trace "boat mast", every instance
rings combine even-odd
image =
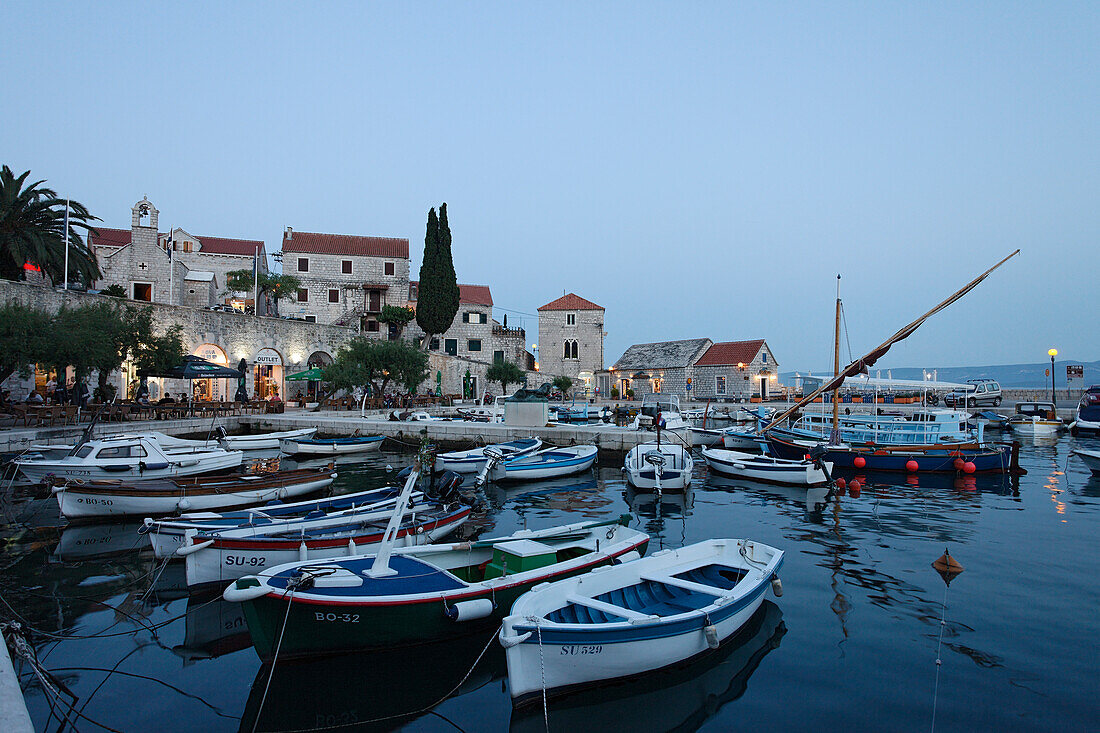
[[[841,310],[841,302],[839,290],[841,278],[841,274],[837,274],[837,291],[834,338],[834,377],[839,374],[840,370],[839,337]],[[837,432],[839,419],[839,406],[838,402],[839,390],[839,384],[834,388],[832,396],[832,430],[834,434]]]

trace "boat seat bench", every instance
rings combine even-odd
[[[566,599],[569,603],[594,609],[600,611],[605,614],[620,617],[629,620],[646,620],[654,617],[653,616],[635,611],[588,597],[571,594]]]
[[[721,597],[728,594],[729,590],[714,587],[698,583],[669,576],[647,575],[640,575],[641,579],[655,583],[673,586],[697,593],[705,594],[717,597]]]

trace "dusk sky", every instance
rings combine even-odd
[[[428,208],[447,201],[459,281],[491,285],[497,312],[537,341],[536,308],[570,290],[607,308],[605,360],[610,366],[631,343],[706,336],[716,341],[766,337],[784,371],[831,367],[836,274],[841,274],[852,351],[864,352],[1017,247],[1022,254],[892,352],[880,366],[945,366],[1044,361],[1051,345],[1071,360],[1100,360],[1100,7],[1099,3],[444,3],[51,3],[7,1],[0,6],[5,39],[0,46],[0,161],[84,203],[110,227],[128,227],[130,207],[146,193],[159,209],[161,229],[179,225],[193,234],[262,239],[275,251],[284,229],[410,238],[414,274],[418,272]]]

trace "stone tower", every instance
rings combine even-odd
[[[135,204],[132,209],[131,242],[136,245],[147,245],[158,246],[158,238],[159,211],[145,195],[143,199]]]
[[[574,393],[579,396],[585,393],[577,388],[585,388],[590,395],[595,386],[594,374],[603,369],[604,314],[604,308],[573,293],[569,293],[538,309],[539,325],[539,351],[538,355],[540,370],[549,377],[563,375],[572,378],[575,384]]]

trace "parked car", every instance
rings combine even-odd
[[[943,396],[943,404],[948,407],[958,407],[964,404],[968,407],[991,405],[995,407],[1000,405],[1002,401],[1002,393],[999,383],[991,379],[971,379],[966,382],[974,386],[973,390],[951,392]]]

